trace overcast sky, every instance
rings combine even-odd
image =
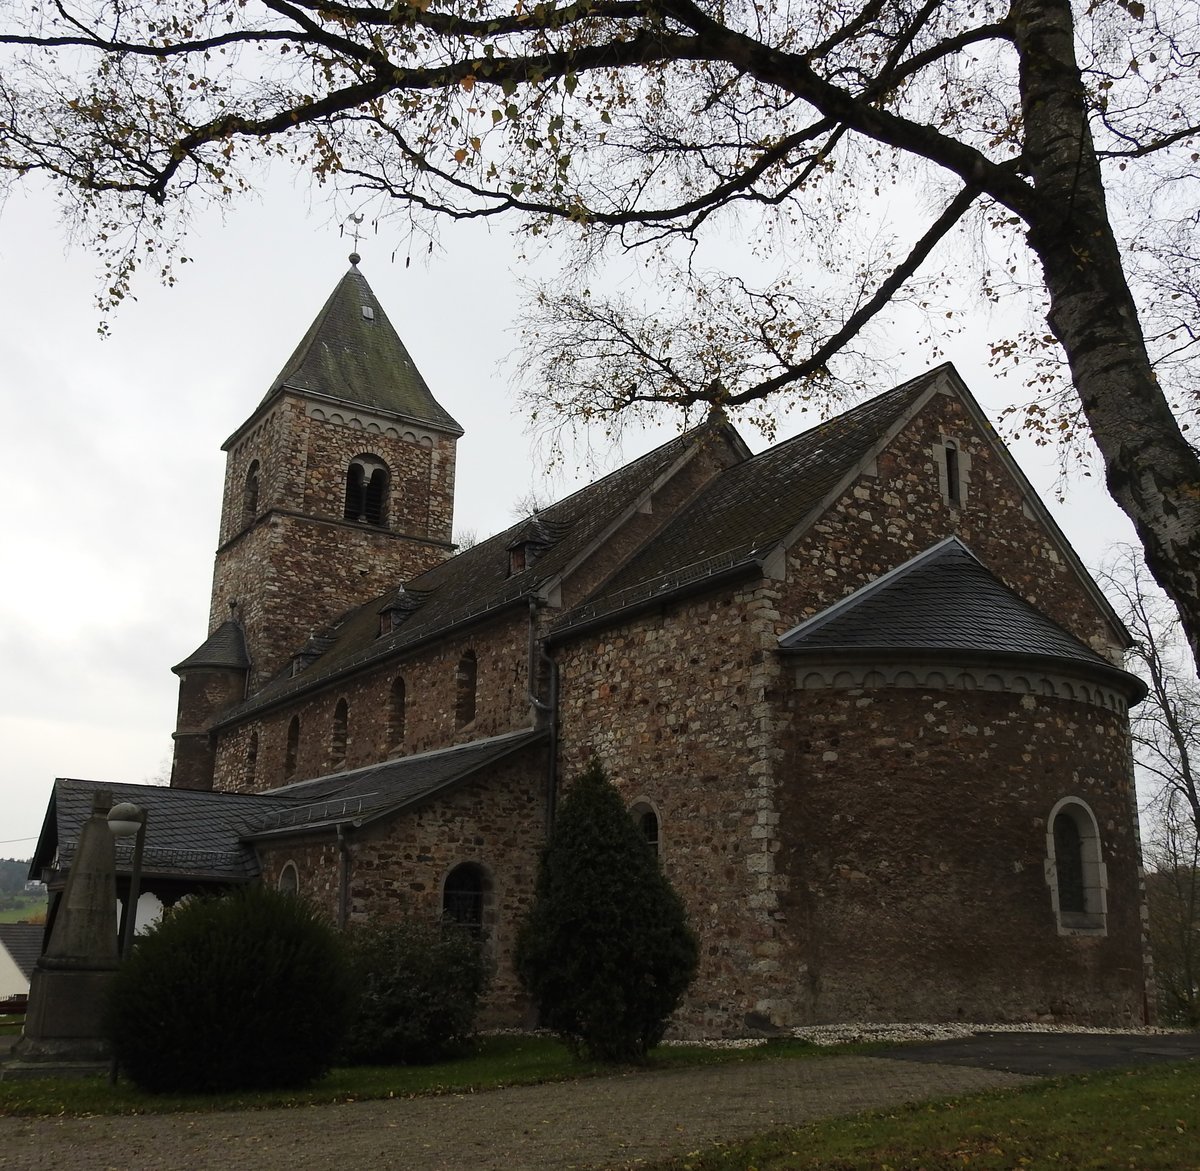
[[[40,830],[51,783],[58,776],[136,782],[167,775],[178,690],[170,668],[204,640],[224,467],[221,444],[251,412],[344,271],[351,245],[299,189],[282,186],[267,199],[200,222],[176,287],[167,290],[143,279],[115,319],[109,340],[97,337],[98,266],[85,247],[69,248],[50,198],[17,193],[0,211],[0,378],[3,415],[0,487],[6,500],[0,597],[0,856],[28,857]],[[362,240],[362,269],[436,396],[467,430],[459,445],[455,532],[471,529],[483,537],[511,523],[513,502],[530,491],[559,496],[593,473],[570,466],[547,487],[537,446],[518,411],[501,362],[515,349],[516,252],[505,232],[470,225],[447,230],[442,254],[407,268],[386,232]],[[1049,498],[1056,473],[1052,453],[1021,442],[1014,451],[1085,562],[1096,564],[1111,541],[1132,539],[1132,529],[1103,493],[1099,477],[1073,479],[1065,505]],[[993,419],[1016,391],[986,369],[988,323],[978,322],[945,349]],[[671,435],[674,419],[655,432],[628,433],[623,454],[630,457]],[[879,391],[929,364],[915,355],[880,375]],[[785,423],[780,439],[811,425],[810,417]],[[764,441],[742,429],[756,451]]]

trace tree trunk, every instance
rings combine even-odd
[[[1193,653],[1200,659],[1200,458],[1184,437],[1152,369],[1107,212],[1102,178],[1088,124],[1084,87],[1074,50],[1074,30],[1069,0],[1013,0],[1014,41],[1021,61],[1020,79],[1026,149],[1023,161],[1039,197],[1029,221],[1028,240],[1041,262],[1050,299],[1049,326],[1066,353],[1082,406],[1105,464],[1109,492],[1134,522],[1150,571],[1177,606]]]

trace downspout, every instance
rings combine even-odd
[[[339,857],[339,870],[338,893],[336,912],[336,921],[338,929],[344,929],[347,923],[348,911],[349,848],[346,840],[344,823],[339,823],[336,827],[337,842]]]
[[[545,641],[536,637],[539,603],[537,597],[529,596],[529,629],[527,667],[528,695],[538,723],[549,723],[549,741],[545,796],[545,822],[548,835],[554,821],[557,799],[557,769],[559,726],[558,714],[559,684],[558,664],[548,652]],[[535,693],[534,682],[537,676],[538,662],[546,663],[549,686],[549,701],[544,701]]]

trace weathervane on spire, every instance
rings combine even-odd
[[[361,259],[358,249],[358,244],[360,237],[359,229],[362,223],[364,218],[362,214],[356,214],[352,213],[348,218],[353,225],[352,234],[352,238],[354,245],[354,249],[349,256],[350,263],[354,266],[358,265]],[[345,225],[343,223],[342,228],[343,234]]]

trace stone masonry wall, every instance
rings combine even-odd
[[[492,986],[481,1015],[481,1023],[491,1027],[529,1024],[529,1010],[515,975],[512,959],[516,930],[531,904],[538,857],[545,838],[545,751],[529,751],[498,765],[485,776],[473,778],[464,786],[376,826],[350,832],[348,838],[350,874],[347,911],[350,923],[412,917],[437,923],[442,915],[442,891],[447,874],[460,863],[476,863],[485,874],[484,939],[493,967]],[[296,862],[302,892],[337,919],[338,873],[337,845],[329,837],[319,841],[263,844],[259,849],[265,881],[276,884],[286,862]]]
[[[532,726],[527,689],[527,613],[518,607],[499,620],[460,632],[457,637],[419,650],[409,656],[287,704],[219,734],[215,785],[216,789],[263,791],[289,782],[372,764],[394,755],[411,754]],[[467,650],[475,651],[477,664],[476,719],[460,729],[455,725],[456,667]],[[394,680],[404,678],[406,698],[403,741],[394,747],[389,744],[390,697]],[[344,764],[335,765],[332,750],[334,708],[343,697],[348,705],[348,734]],[[301,717],[297,770],[291,778],[284,778],[287,732],[294,715]],[[259,736],[253,780],[247,778],[247,760],[251,735]]]
[[[237,600],[253,664],[251,689],[273,676],[311,635],[351,608],[440,563],[451,551],[455,438],[437,433],[410,429],[366,414],[361,417],[316,407],[296,395],[283,395],[273,410],[230,449],[210,615],[210,632],[230,617],[230,601]],[[391,469],[386,524],[377,528],[344,519],[345,482],[350,461],[361,454],[379,458]],[[259,506],[253,522],[243,512],[243,493],[249,466],[259,462]]]
[[[452,534],[456,438],[370,413],[314,406],[298,395],[286,393],[277,398],[275,406],[228,450],[219,543],[222,547],[247,525],[243,512],[243,490],[251,462],[259,462],[259,513],[278,507],[325,518],[343,517],[345,478],[350,460],[359,455],[374,455],[388,465],[391,475],[388,528],[448,543]]]
[[[1098,652],[1119,664],[1120,654],[1113,631],[1038,521],[1027,515],[1016,482],[974,426],[958,398],[936,393],[920,414],[899,434],[877,461],[877,474],[862,475],[820,520],[795,543],[788,556],[787,580],[781,590],[781,633],[948,536],[956,535],[1006,584]],[[961,507],[951,506],[942,491],[933,447],[945,437],[954,438],[967,458],[965,499]]]
[[[645,800],[656,811],[660,826],[660,854],[666,874],[685,901],[690,919],[701,938],[701,968],[676,1022],[684,1034],[737,1035],[756,1022],[788,1019],[790,981],[779,963],[787,928],[780,914],[772,734],[777,715],[771,692],[777,669],[770,652],[776,615],[770,589],[752,585],[721,597],[688,600],[599,633],[587,634],[555,652],[560,665],[563,786],[596,754],[629,805]]]
[[[1020,1020],[1044,1018],[1102,1024],[1141,1023],[1144,1001],[1139,848],[1131,815],[1130,771],[1123,716],[1082,702],[990,691],[923,690],[918,688],[795,691],[780,796],[780,867],[790,878],[782,898],[796,939],[789,966],[807,992],[806,1017],[814,1021],[919,1019]],[[1108,876],[1107,936],[1060,936],[1044,871],[1048,815],[1064,796],[1081,797],[1096,814]]]
[[[313,634],[319,633],[353,607],[375,598],[427,569],[448,550],[369,526],[340,521],[328,522],[276,513],[266,517],[218,556],[213,593],[213,615],[231,616],[230,602],[236,599],[252,663],[251,692],[285,668]]]
[[[215,714],[239,702],[244,697],[245,673],[239,670],[204,668],[186,668],[180,675],[174,755],[171,777],[172,787],[206,790],[212,788],[215,747],[208,731]]]

